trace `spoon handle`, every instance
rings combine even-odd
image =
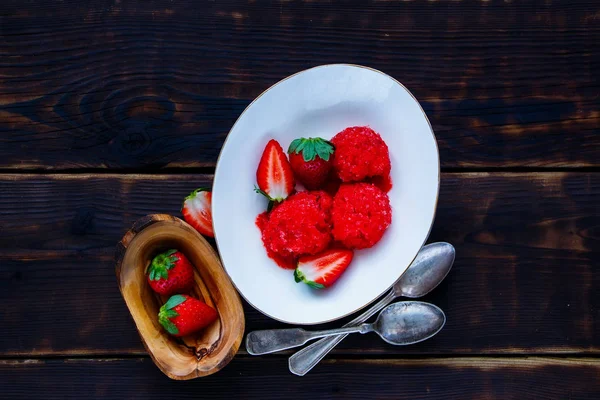
[[[308,332],[303,329],[297,328],[290,329],[280,329],[262,330],[250,332],[246,337],[246,349],[250,355],[259,355],[266,354],[302,345],[309,339]]]
[[[259,355],[271,353],[303,345],[310,340],[323,337],[357,332],[364,333],[370,332],[373,327],[369,324],[363,324],[358,326],[344,327],[335,329],[316,331],[308,331],[299,328],[283,329],[278,329],[255,331],[249,333],[246,338],[246,348],[249,354],[254,355]]]
[[[289,368],[291,372],[302,377],[315,366],[339,343],[347,336],[347,332],[338,335],[324,338],[293,354],[289,359]],[[389,293],[378,302],[362,314],[346,324],[344,327],[354,326],[363,323],[373,315],[391,303],[397,296],[393,289]]]

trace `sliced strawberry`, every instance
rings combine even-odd
[[[214,237],[214,234],[212,224],[212,214],[211,210],[212,198],[212,193],[203,187],[199,189],[195,190],[185,198],[182,209],[182,213],[185,220],[187,222],[195,228],[200,234],[210,237]]]
[[[345,249],[329,249],[317,255],[300,257],[294,276],[296,282],[303,282],[316,289],[322,289],[331,286],[341,275],[351,263],[353,256],[353,251]]]
[[[295,186],[295,181],[290,164],[281,146],[276,140],[272,139],[267,144],[262,155],[256,174],[258,186],[255,190],[259,193],[264,195],[271,201],[281,202],[291,194]]]

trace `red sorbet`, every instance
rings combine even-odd
[[[376,244],[382,237],[385,231],[391,223],[392,212],[388,195],[372,183],[355,183],[353,184],[342,184],[334,197],[332,213],[333,231],[333,236],[335,240],[350,249],[358,249],[369,248]]]
[[[393,185],[392,181],[391,176],[387,175],[389,176],[377,176],[369,178],[364,182],[371,183],[372,183],[378,187],[378,188],[387,193],[388,192],[392,189]]]
[[[326,249],[331,241],[331,211],[333,199],[325,191],[303,191],[293,195],[277,206],[268,214],[260,214],[257,218],[257,226],[261,229],[263,242],[269,256],[275,260],[281,266],[287,268],[295,268],[295,261],[299,256],[316,254]]]
[[[386,177],[390,174],[391,166],[388,147],[379,134],[368,127],[349,127],[334,136],[331,140],[335,147],[335,151],[333,157],[333,167],[343,182],[350,182],[361,181],[368,177],[382,176]]]

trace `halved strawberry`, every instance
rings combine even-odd
[[[299,259],[297,268],[294,273],[295,282],[303,282],[316,289],[322,289],[331,286],[341,275],[351,263],[353,256],[353,251],[345,249],[330,249],[314,256],[304,256]]]
[[[194,190],[190,195],[186,197],[182,207],[182,213],[185,220],[187,222],[195,228],[200,234],[210,237],[214,237],[212,222],[212,214],[211,210],[212,198],[212,193],[204,188]]]
[[[258,186],[255,191],[267,197],[270,201],[281,202],[291,194],[295,186],[295,181],[290,164],[281,146],[276,140],[272,139],[267,144],[262,155],[256,174]]]

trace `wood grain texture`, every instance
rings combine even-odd
[[[284,358],[268,359],[251,359],[239,357],[218,374],[183,384],[165,379],[147,357],[142,359],[22,361],[0,361],[0,376],[3,381],[3,394],[11,399],[78,399],[82,397],[149,399],[162,399],[166,398],[193,399],[210,395],[210,399],[254,398],[267,399],[323,399],[437,399],[502,399],[506,400],[595,399],[600,398],[600,359],[577,359],[528,358],[524,359],[486,358],[383,360],[326,360],[313,372],[301,378],[294,376],[287,371],[287,362]]]
[[[217,254],[209,243],[196,230],[181,219],[165,214],[150,214],[135,222],[131,230],[126,233],[116,247],[116,274],[119,287],[124,300],[135,323],[142,342],[155,364],[170,378],[178,380],[187,380],[214,374],[227,365],[236,354],[241,343],[244,332],[244,312],[237,292],[226,273]],[[194,285],[190,293],[184,293],[202,301],[217,311],[218,319],[200,331],[182,338],[176,338],[168,334],[160,324],[157,317],[161,306],[166,303],[170,296],[159,296],[149,288],[145,271],[157,254],[173,248],[185,254],[194,267]]]
[[[10,0],[0,4],[0,169],[128,168],[154,170],[172,167],[213,167],[227,131],[251,100],[272,84],[293,73],[320,64],[346,62],[366,65],[382,70],[404,83],[420,100],[431,121],[439,141],[442,164],[444,168],[549,167],[598,167],[600,158],[600,101],[597,71],[600,60],[600,6],[597,1],[445,2],[348,1],[341,5],[325,1],[259,2],[222,1],[201,3],[185,0],[166,4],[160,0],[130,1],[112,0],[23,2]]]
[[[600,260],[600,216],[598,198],[600,194],[600,175],[593,173],[462,174],[444,173],[438,210],[430,241],[444,240],[453,243],[457,250],[456,262],[449,276],[427,299],[446,311],[448,321],[443,331],[429,341],[411,347],[391,347],[370,334],[348,338],[335,350],[337,354],[566,354],[600,354],[600,277],[597,270]],[[0,301],[5,305],[0,312],[4,327],[0,356],[34,356],[80,354],[143,354],[144,350],[118,291],[113,269],[113,248],[124,232],[141,216],[157,211],[178,215],[183,197],[197,187],[210,185],[210,176],[202,175],[0,175]],[[284,326],[261,315],[245,304],[247,330]]]

